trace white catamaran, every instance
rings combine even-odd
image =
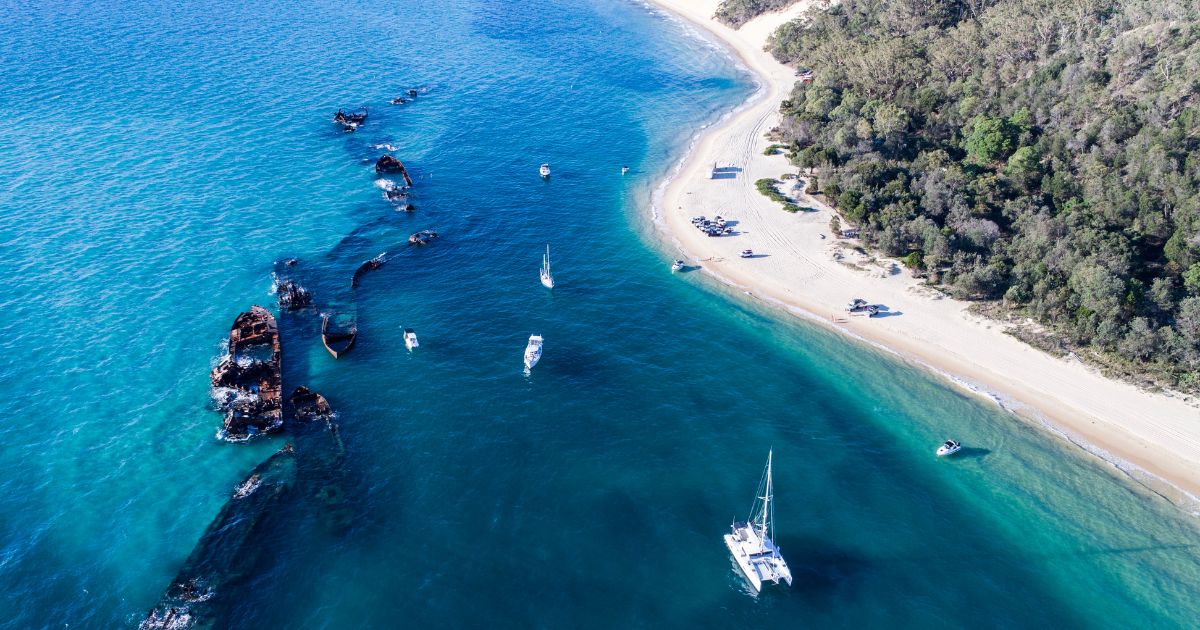
[[[767,581],[777,584],[782,580],[790,586],[792,582],[791,572],[774,542],[773,486],[772,479],[772,455],[769,451],[767,464],[748,520],[744,522],[733,522],[731,533],[724,536],[725,543],[756,593],[761,591],[763,583]]]
[[[547,244],[540,273],[540,280],[543,286],[549,289],[554,289],[554,280],[550,268],[549,249],[549,245]]]
[[[542,355],[543,336],[538,335],[531,335],[524,353],[524,363],[526,374],[538,363]]]

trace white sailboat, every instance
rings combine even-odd
[[[767,581],[777,584],[782,580],[790,586],[792,582],[791,572],[774,542],[772,455],[769,451],[766,468],[749,518],[744,522],[734,522],[731,527],[731,533],[724,536],[725,543],[756,593],[761,591],[763,583]]]
[[[542,355],[543,337],[539,335],[531,335],[524,353],[524,363],[526,374],[538,363]]]
[[[549,245],[547,244],[540,273],[540,280],[542,285],[549,289],[554,289],[554,280],[550,269],[549,250]]]

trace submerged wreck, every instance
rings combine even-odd
[[[208,527],[159,601],[139,626],[139,630],[183,630],[230,627],[230,616],[248,583],[271,557],[272,541],[287,533],[286,527],[298,508],[315,514],[323,527],[337,534],[344,533],[354,522],[354,513],[345,490],[345,449],[333,417],[333,411],[323,396],[302,386],[290,396],[294,420],[288,424],[293,440],[253,470],[233,491],[229,499]]]
[[[356,341],[357,335],[357,327],[355,315],[348,313],[324,314],[322,324],[322,342],[327,351],[336,359],[341,357],[352,349]]]
[[[377,256],[361,264],[355,271],[352,277],[351,288],[357,288],[362,276],[371,271],[380,269],[387,261],[385,251]]]
[[[422,245],[426,245],[432,240],[438,238],[438,233],[431,230],[422,230],[422,231],[411,234],[408,240],[409,244]]]
[[[321,394],[314,392],[303,386],[298,386],[289,399],[292,406],[295,419],[300,422],[307,422],[318,419],[329,419],[332,415],[332,409],[327,401]]]
[[[313,301],[312,293],[295,281],[290,279],[286,279],[277,282],[275,287],[280,310],[297,310],[311,305]]]
[[[236,586],[253,574],[261,555],[271,547],[266,542],[271,526],[268,519],[284,501],[296,482],[296,462],[293,446],[287,445],[253,470],[251,474],[237,487],[229,500],[211,523],[158,603],[139,625],[139,630],[176,630],[219,627],[223,626],[221,616],[229,601],[237,597]]]
[[[346,112],[340,109],[334,114],[332,121],[342,127],[343,132],[347,133],[356,131],[365,121],[368,115],[366,107],[352,112]]]
[[[275,317],[263,307],[253,306],[251,310],[238,315],[230,332],[229,354],[210,372],[214,396],[218,406],[225,414],[223,433],[225,439],[239,441],[260,434],[270,433],[282,427],[281,349],[279,333]]]
[[[385,154],[378,159],[375,166],[377,174],[392,173],[399,173],[402,177],[406,185],[410,187],[413,185],[413,181],[406,168],[400,160],[389,154]]]

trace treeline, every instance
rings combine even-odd
[[[782,9],[796,3],[799,0],[723,0],[718,6],[715,16],[719,20],[733,27],[739,27],[758,15],[770,11]]]
[[[1148,373],[1185,390],[1200,391],[1200,120],[1200,3],[1190,0],[847,0],[782,27],[771,40],[776,57],[813,72],[782,105],[784,131],[796,165],[817,168],[820,190],[843,217],[861,227],[863,239],[962,298],[994,301],[1044,324],[1073,347],[1094,349],[1103,360]]]

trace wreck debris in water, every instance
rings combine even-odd
[[[387,261],[386,256],[387,252],[383,252],[375,257],[361,264],[355,271],[352,277],[351,288],[358,288],[361,277],[368,272],[380,269]]]
[[[222,626],[221,613],[230,601],[238,597],[237,585],[253,574],[261,554],[271,546],[265,543],[271,528],[268,517],[283,503],[296,481],[296,461],[293,449],[289,444],[254,469],[211,523],[158,603],[139,626],[139,630],[176,630]]]
[[[351,313],[340,313],[332,315],[328,314],[323,316],[322,329],[322,341],[325,348],[335,359],[340,357],[351,350],[356,342],[357,334],[357,328],[356,317]]]
[[[294,421],[289,423],[289,431],[293,440],[252,471],[234,490],[230,498],[209,526],[158,603],[141,623],[138,630],[182,630],[229,627],[228,613],[236,603],[247,580],[253,577],[261,562],[270,560],[264,556],[286,521],[286,514],[297,502],[317,515],[324,528],[339,534],[346,532],[354,522],[354,512],[345,489],[344,446],[333,418],[333,410],[322,395],[300,386],[290,397]]]
[[[389,154],[385,154],[378,159],[375,166],[377,174],[390,173],[400,173],[406,185],[410,187],[413,185],[413,181],[406,168],[400,160]]]
[[[304,386],[298,386],[289,399],[294,411],[295,420],[306,422],[318,419],[327,419],[332,416],[332,409],[326,399],[320,394],[312,391]]]
[[[422,230],[422,231],[411,234],[408,240],[409,244],[422,245],[426,245],[432,240],[438,238],[438,233],[431,230]]]
[[[275,287],[280,310],[297,310],[312,305],[313,300],[312,293],[295,281],[290,279],[284,279],[277,282]]]
[[[238,315],[230,332],[229,353],[211,373],[214,398],[225,415],[223,432],[226,439],[237,441],[278,430],[282,424],[281,346],[276,320],[268,310],[254,305],[251,310]]]

